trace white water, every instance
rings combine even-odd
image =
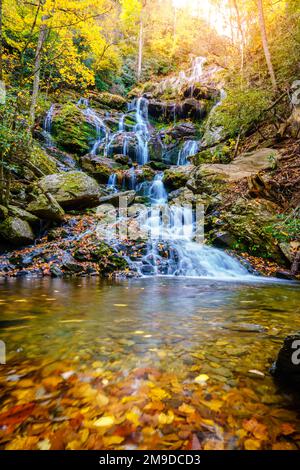
[[[203,245],[194,241],[200,221],[195,220],[193,209],[188,206],[167,205],[168,195],[163,183],[163,173],[159,173],[155,177],[148,191],[151,202],[151,207],[140,215],[139,220],[140,227],[147,236],[147,243],[146,253],[137,261],[128,260],[132,267],[141,275],[158,275],[179,276],[223,279],[242,278],[249,276],[248,271],[235,259],[220,250]]]
[[[197,141],[193,140],[189,140],[184,143],[184,144],[178,155],[177,165],[182,165],[180,166],[186,165],[189,163],[188,158],[197,154],[199,148],[199,144]]]
[[[105,124],[103,120],[89,105],[89,101],[84,98],[80,98],[77,104],[85,108],[81,111],[86,117],[88,122],[94,126],[96,131],[96,139],[91,149],[91,154],[96,155],[99,148],[102,143],[105,143],[105,156],[106,154],[107,143],[110,139],[110,130]]]
[[[45,139],[46,146],[48,147],[52,145],[53,141],[51,134],[52,128],[53,114],[54,116],[55,106],[53,105],[52,104],[50,108],[48,111],[44,120],[43,127],[43,132]]]
[[[136,123],[134,127],[134,131],[138,142],[137,157],[137,162],[139,165],[143,165],[147,163],[149,159],[148,145],[150,137],[149,129],[148,112],[148,101],[145,97],[140,97],[132,102],[129,109],[135,111],[135,117]]]
[[[114,174],[110,175],[107,185],[107,189],[111,190],[112,191],[116,191],[117,189],[117,175],[116,173],[112,173]]]

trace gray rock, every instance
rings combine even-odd
[[[42,219],[54,221],[62,221],[64,217],[64,211],[60,205],[56,202],[50,203],[48,199],[43,194],[39,194],[27,207],[28,211],[29,211],[33,214]]]
[[[33,232],[28,222],[17,217],[10,216],[3,221],[0,225],[0,237],[11,244],[17,246],[21,246],[29,244],[33,242],[35,237]]]
[[[39,221],[38,217],[29,212],[18,207],[16,206],[10,205],[8,206],[9,214],[11,215],[19,218],[28,222],[29,224],[34,225],[38,223]]]
[[[99,200],[99,204],[108,204],[112,205],[116,207],[119,207],[120,203],[120,198],[126,198],[127,202],[127,206],[128,206],[134,202],[136,194],[135,191],[127,191],[123,192],[120,192],[116,193],[106,196],[100,198]]]
[[[40,187],[45,191],[49,192],[64,209],[71,209],[93,207],[97,206],[99,202],[99,198],[102,194],[101,188],[95,179],[82,172],[75,171],[73,172],[69,172],[45,176],[39,180]]]

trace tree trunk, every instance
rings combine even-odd
[[[138,61],[138,65],[137,76],[138,81],[140,81],[142,70],[143,49],[143,21],[141,17],[140,22],[139,41]]]
[[[300,271],[300,249],[296,254],[296,255],[293,262],[291,269],[291,274],[293,275],[297,275]]]
[[[266,61],[274,92],[275,91],[277,91],[277,84],[270,53],[267,36],[266,29],[264,13],[263,7],[262,0],[257,0],[258,9],[259,17],[259,21],[261,33],[262,42]]]
[[[32,131],[35,122],[35,118],[36,108],[39,90],[40,78],[41,61],[42,55],[42,51],[46,37],[47,33],[47,29],[46,20],[49,18],[46,16],[42,16],[42,22],[40,28],[37,47],[35,57],[34,77],[32,94],[30,111],[29,122],[30,131]]]

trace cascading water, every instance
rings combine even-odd
[[[132,267],[141,275],[160,275],[228,279],[244,277],[248,275],[248,271],[235,259],[220,250],[203,245],[194,241],[197,228],[197,223],[192,207],[186,206],[167,205],[168,195],[163,183],[163,173],[159,173],[155,177],[148,191],[148,195],[151,201],[151,207],[140,215],[139,223],[144,233],[147,234],[146,251],[138,260],[128,260]]]
[[[105,124],[103,120],[89,105],[89,101],[84,98],[80,98],[77,104],[85,108],[81,111],[86,117],[88,121],[95,127],[96,133],[96,139],[91,149],[91,154],[96,155],[100,145],[103,143],[107,144],[109,140],[110,134],[110,130]],[[107,145],[105,145],[105,155],[106,153],[106,149]]]
[[[110,178],[109,179],[107,185],[107,189],[111,191],[117,191],[117,175],[118,174],[114,173],[108,177]]]
[[[197,154],[199,148],[199,144],[198,141],[193,140],[189,140],[184,143],[184,144],[178,155],[177,165],[182,165],[180,166],[186,165],[189,163],[188,158]]]
[[[167,200],[168,197],[167,192],[163,183],[163,179],[164,175],[163,173],[158,173],[154,178],[152,185],[150,186],[149,193],[149,197],[151,201],[152,204],[165,204]]]
[[[134,131],[138,142],[137,155],[137,161],[139,165],[143,165],[147,163],[149,158],[148,145],[150,137],[149,129],[148,112],[148,101],[145,97],[141,97],[133,101],[129,108],[131,110],[135,110],[135,117],[136,123],[134,127]]]
[[[53,105],[52,104],[50,108],[48,111],[44,120],[43,127],[43,134],[45,138],[45,143],[47,147],[50,147],[52,145],[53,141],[51,134],[53,117],[54,116],[55,106]]]

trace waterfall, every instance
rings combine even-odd
[[[89,105],[88,99],[80,98],[77,105],[85,107],[82,112],[86,117],[88,121],[95,127],[96,133],[96,139],[91,149],[91,154],[96,156],[99,146],[103,143],[108,143],[110,135],[110,130],[105,124],[103,120]],[[106,145],[105,147],[105,155],[106,153]]]
[[[134,127],[134,131],[138,142],[137,155],[137,161],[139,165],[143,165],[147,163],[149,158],[148,148],[148,144],[150,139],[148,115],[148,101],[145,97],[140,97],[132,102],[129,106],[129,110],[134,110],[136,123]]]
[[[184,143],[184,144],[178,155],[177,165],[186,165],[190,162],[188,162],[188,158],[197,154],[199,148],[199,144],[197,141],[193,140],[189,140]]]
[[[53,142],[52,135],[51,137],[52,124],[55,107],[56,106],[52,105],[51,106],[47,113],[43,123],[43,134],[45,138],[45,142],[47,147],[51,146],[51,145]]]
[[[138,259],[127,257],[129,263],[141,276],[156,275],[178,276],[223,279],[237,279],[249,276],[248,272],[239,262],[222,251],[194,241],[198,228],[199,221],[195,221],[195,214],[192,207],[172,205],[167,204],[168,195],[163,183],[163,173],[159,173],[155,177],[147,192],[151,202],[151,207],[140,214],[138,221],[141,228],[146,235],[146,245],[145,252],[140,255]]]
[[[223,102],[227,95],[226,91],[222,88],[220,91],[220,96],[218,100],[212,108],[211,110],[206,124],[205,131],[202,143],[205,145],[205,144],[210,143],[208,144],[216,143],[220,140],[222,136],[222,132],[223,128],[219,126],[212,128],[211,126],[212,118],[214,114],[216,109],[221,106]]]
[[[117,189],[117,175],[118,174],[114,173],[109,176],[109,177],[107,185],[107,189],[111,190],[112,191],[116,191]]]
[[[129,171],[129,189],[134,190],[136,189],[136,179],[135,170],[133,166]]]
[[[124,124],[126,116],[127,115],[123,114],[120,119],[119,122],[118,126],[119,132],[124,132],[125,130],[125,122]]]
[[[158,173],[154,178],[152,185],[150,187],[149,192],[149,196],[152,204],[165,204],[167,200],[168,197],[167,192],[163,183],[163,178],[164,174],[162,173]]]

